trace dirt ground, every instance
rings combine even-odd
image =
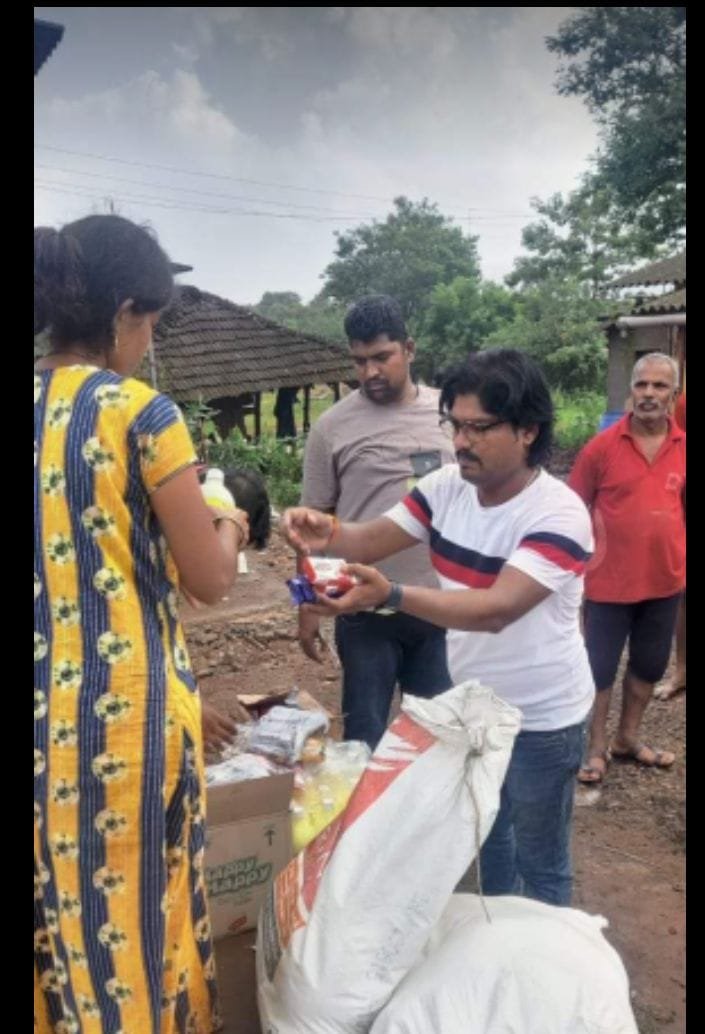
[[[641,1034],[682,1034],[685,1030],[685,696],[666,702],[654,701],[648,709],[643,728],[645,742],[675,751],[678,760],[670,771],[659,771],[612,763],[603,789],[577,790],[574,828],[575,906],[604,916],[609,920],[608,937],[622,957],[630,979],[634,1009]],[[265,552],[248,554],[250,573],[241,577],[230,598],[217,608],[193,612],[186,607],[184,617],[191,656],[204,698],[227,712],[231,706],[234,692],[265,692],[298,686],[311,692],[334,714],[333,736],[341,735],[339,669],[331,654],[318,666],[303,656],[296,640],[296,617],[283,582],[294,570],[287,547],[275,536]]]

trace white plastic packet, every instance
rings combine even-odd
[[[630,1003],[628,980],[622,961],[601,932],[608,924],[603,917],[514,896],[485,897],[490,922],[478,896],[458,893],[451,899],[426,946],[423,960],[409,971],[371,1027],[371,1034],[538,1034],[638,1034]]]
[[[300,759],[306,741],[308,737],[327,731],[329,724],[328,716],[322,711],[314,711],[284,706],[274,706],[257,721],[240,727],[238,731],[237,744],[240,750],[265,755],[278,762],[291,765]]]
[[[416,963],[457,882],[468,867],[492,825],[499,806],[499,794],[520,722],[520,712],[477,683],[470,681],[429,700],[406,696],[400,714],[383,738],[356,787],[344,812],[301,852],[277,878],[260,914],[257,944],[258,999],[263,1029],[268,1034],[357,1034],[368,1031],[376,1015],[407,971]]]

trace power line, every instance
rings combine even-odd
[[[319,216],[302,213],[284,213],[208,206],[195,204],[187,205],[166,199],[156,198],[152,195],[118,194],[108,190],[98,193],[88,187],[81,189],[60,186],[56,184],[37,181],[35,185],[37,189],[98,200],[110,198],[127,203],[137,202],[166,209],[223,215],[239,215],[280,219],[291,219],[323,223],[328,222],[359,221],[360,216]]]
[[[264,198],[234,195],[220,192],[205,191],[198,188],[179,187],[152,181],[143,181],[115,175],[111,173],[100,173],[75,169],[68,169],[36,162],[35,168],[68,175],[75,175],[103,179],[108,179],[142,187],[150,187],[169,190],[181,193],[197,194],[206,197],[222,198],[234,201],[275,205],[279,207],[311,210],[317,212],[323,212],[338,216],[366,219],[376,218],[372,214],[357,215],[347,212],[340,212],[334,209],[323,208],[319,206],[277,201]]]
[[[138,167],[155,169],[175,173],[207,178],[245,183],[272,188],[358,199],[376,201],[388,204],[395,202],[393,198],[337,191],[323,188],[314,188],[241,177],[230,175],[205,172],[154,163],[139,162],[134,160],[41,144],[34,144],[36,149],[45,150],[103,161]],[[485,208],[477,206],[465,206],[465,212],[481,212],[520,218],[532,218],[532,214],[508,210]],[[467,219],[467,215],[460,217]]]

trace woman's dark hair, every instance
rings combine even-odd
[[[361,298],[348,309],[344,322],[344,328],[349,341],[360,341],[368,344],[381,334],[386,333],[391,341],[405,342],[408,336],[400,305],[395,299],[386,295],[369,295]]]
[[[114,333],[113,323],[119,307],[128,299],[132,299],[132,311],[139,315],[158,311],[168,304],[173,288],[173,276],[169,260],[149,230],[119,216],[106,214],[89,216],[69,224],[59,231],[46,227],[34,228],[34,334],[48,328],[52,342],[58,347],[80,340],[96,352],[103,351],[112,344]]]
[[[517,429],[538,426],[538,434],[528,451],[528,466],[534,467],[547,461],[551,450],[554,413],[549,387],[539,366],[523,352],[513,349],[492,349],[471,355],[466,362],[446,372],[443,378],[439,403],[442,414],[449,412],[458,396],[476,395],[485,411],[497,418],[508,421]]]

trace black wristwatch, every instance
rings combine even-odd
[[[385,601],[376,609],[379,611],[397,611],[402,604],[403,586],[392,581],[389,594]]]

